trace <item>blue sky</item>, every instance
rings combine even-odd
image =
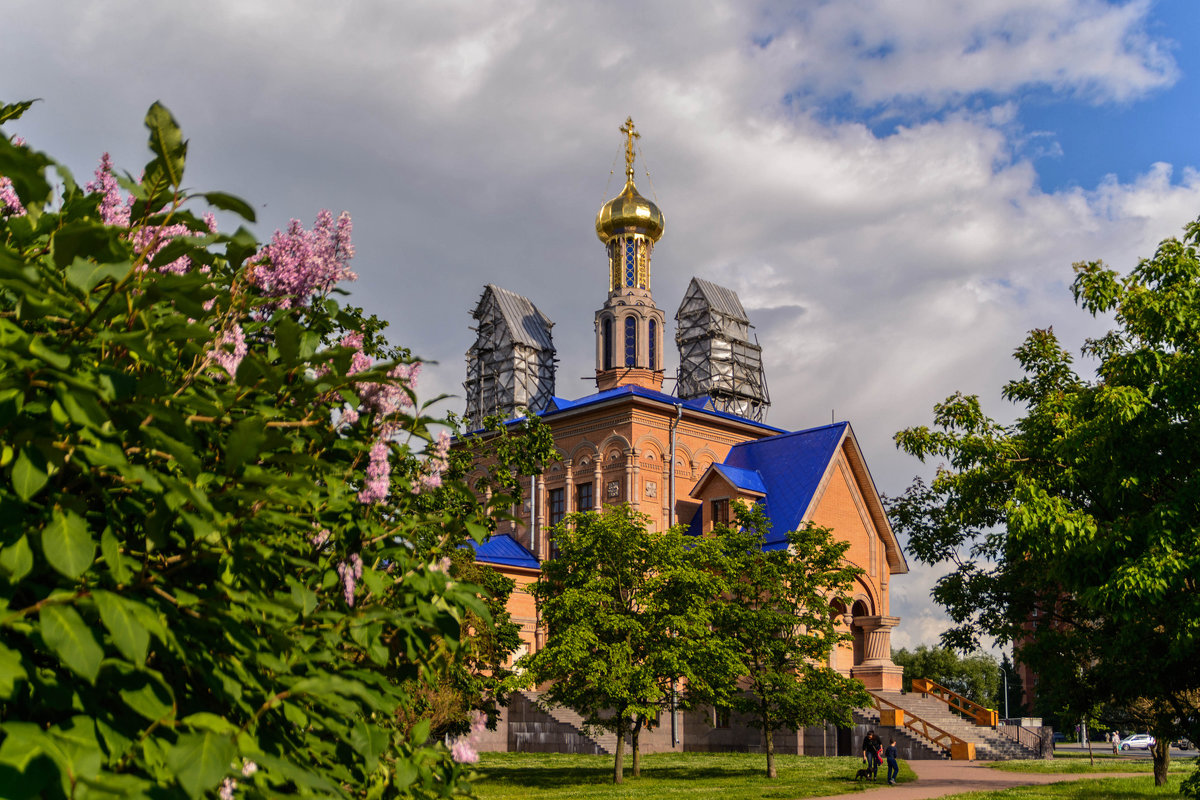
[[[563,3],[552,0],[364,0],[336,5],[323,0],[215,0],[206,4],[9,0],[0,32],[0,100],[43,98],[19,123],[5,129],[60,158],[83,180],[107,150],[118,167],[137,173],[146,158],[142,116],[155,99],[171,107],[189,139],[188,184],[242,195],[260,210],[259,238],[297,218],[310,225],[319,209],[350,210],[355,222],[352,300],[391,322],[391,338],[428,360],[420,389],[427,396],[460,394],[471,309],[488,281],[529,296],[555,323],[560,395],[582,396],[594,364],[593,315],[606,295],[606,262],[592,225],[597,208],[617,189],[608,173],[622,144],[617,128],[631,115],[640,129],[639,185],[656,199],[668,221],[653,261],[653,295],[670,320],[693,274],[737,290],[755,325],[773,401],[768,422],[790,430],[827,423],[831,412],[852,422],[880,491],[893,495],[929,469],[896,452],[891,437],[903,427],[929,422],[933,405],[956,390],[978,394],[994,417],[1012,418],[998,388],[1016,373],[1011,354],[1030,328],[1052,325],[1070,347],[1106,326],[1073,308],[1070,264],[1099,258],[1124,271],[1200,214],[1198,4],[1189,0],[855,0]],[[934,641],[946,619],[927,599],[938,570],[915,565],[912,574],[893,583],[893,612],[904,618],[896,645]]]
[[[1187,0],[1167,0],[1153,5],[1146,27],[1148,32],[1170,42],[1169,50],[1179,74],[1171,85],[1134,100],[1098,104],[1036,91],[1023,98],[1019,121],[1029,131],[1048,131],[1061,149],[1058,155],[1041,157],[1036,162],[1042,189],[1049,191],[1075,186],[1092,186],[1110,173],[1127,182],[1145,169],[1147,164],[1160,161],[1178,165],[1200,165],[1200,52],[1196,40],[1200,30],[1200,4]]]

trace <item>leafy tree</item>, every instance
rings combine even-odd
[[[1080,376],[1051,330],[1034,330],[1015,354],[1025,374],[1004,386],[1004,396],[1023,407],[1015,423],[1004,426],[985,416],[977,398],[957,394],[935,408],[935,428],[916,427],[897,434],[898,446],[918,458],[943,462],[931,484],[916,483],[890,507],[898,529],[908,534],[912,554],[927,564],[950,563],[955,569],[936,586],[934,594],[956,623],[945,643],[968,649],[981,632],[1017,645],[1016,659],[1039,666],[1038,697],[1087,716],[1100,702],[1123,707],[1141,698],[1167,711],[1155,716],[1154,736],[1165,741],[1200,718],[1193,698],[1200,683],[1200,548],[1196,547],[1200,500],[1200,233],[1199,221],[1188,224],[1183,239],[1169,239],[1124,277],[1096,262],[1076,264],[1073,290],[1077,301],[1088,313],[1113,315],[1115,328],[1082,348],[1097,364],[1094,378]],[[1155,752],[1155,783],[1166,781],[1167,751]]]
[[[463,768],[428,737],[429,721],[404,729],[394,722],[414,703],[404,686],[432,680],[461,650],[462,623],[470,613],[489,619],[477,589],[415,554],[409,542],[419,530],[440,525],[447,539],[487,529],[485,510],[465,500],[433,515],[421,506],[422,495],[443,481],[449,437],[433,437],[414,397],[417,364],[382,338],[382,323],[336,301],[336,283],[350,278],[350,219],[322,213],[311,231],[296,222],[263,247],[244,228],[227,235],[189,209],[197,201],[253,221],[251,206],[222,192],[191,194],[182,189],[187,145],[169,111],[155,103],[146,116],[152,154],[140,180],[117,176],[105,157],[94,181],[81,188],[66,168],[20,142],[0,136],[0,366],[0,786],[8,797],[276,797],[436,797],[461,792]],[[3,106],[0,122],[17,117],[23,106]]]
[[[712,562],[711,543],[687,538],[679,527],[660,533],[648,532],[649,518],[625,505],[606,508],[605,513],[586,512],[571,514],[552,531],[559,555],[543,564],[540,578],[533,591],[547,634],[546,645],[522,662],[533,682],[551,682],[545,694],[551,703],[570,707],[581,715],[589,728],[609,730],[617,736],[613,783],[623,783],[624,737],[630,735],[634,743],[634,775],[639,775],[637,737],[661,709],[669,706],[673,691],[682,691],[677,700],[681,709],[713,701],[735,681],[739,664],[723,638],[713,633],[712,600],[726,589],[721,575],[707,568]]]
[[[923,678],[931,680],[981,705],[996,708],[993,702],[997,689],[1002,687],[997,663],[992,656],[979,652],[961,656],[949,648],[920,645],[912,651],[905,649],[893,651],[892,662],[904,667],[903,689],[911,692],[913,678]]]
[[[495,731],[502,706],[506,706],[510,696],[522,683],[507,662],[522,644],[519,625],[512,620],[507,604],[516,583],[475,558],[475,549],[466,546],[469,534],[481,540],[494,531],[498,519],[510,517],[509,508],[521,501],[524,482],[516,479],[517,475],[541,473],[548,462],[558,458],[549,429],[536,415],[507,423],[496,415],[486,418],[480,430],[456,436],[456,444],[448,454],[443,486],[414,498],[415,505],[427,513],[427,523],[416,528],[410,540],[418,556],[433,560],[444,559],[452,578],[479,587],[487,615],[468,610],[460,624],[459,650],[446,650],[442,655],[443,667],[436,682],[416,678],[406,687],[415,701],[401,720],[406,730],[428,718],[433,738],[467,736],[483,714],[484,726]],[[483,496],[488,498],[489,515],[478,528],[447,526],[446,520],[469,514]],[[461,492],[462,483],[469,482],[472,492]],[[450,421],[457,428],[460,420],[452,416]]]
[[[860,569],[849,564],[844,557],[850,543],[836,540],[831,530],[810,525],[788,534],[788,548],[764,552],[763,544],[770,525],[760,506],[737,505],[735,526],[717,528],[713,536],[720,549],[719,571],[728,577],[728,588],[720,597],[715,618],[716,632],[735,647],[743,666],[740,684],[746,691],[731,695],[729,706],[753,718],[751,724],[765,734],[768,778],[777,777],[774,753],[774,732],[781,729],[795,729],[827,721],[850,726],[852,709],[869,703],[869,697],[859,681],[844,677],[828,666],[830,654],[850,634],[838,631],[831,605],[838,598],[849,604],[848,594]]]

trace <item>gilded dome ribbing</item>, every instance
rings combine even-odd
[[[626,232],[637,232],[647,236],[653,241],[657,241],[663,234],[665,221],[662,213],[656,204],[640,195],[630,175],[621,193],[603,205],[596,217],[596,232],[601,241],[607,243],[613,236]]]

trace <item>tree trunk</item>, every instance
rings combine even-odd
[[[763,729],[765,736],[767,759],[767,778],[772,779],[777,778],[777,772],[775,763],[773,743],[773,727],[768,704],[764,701],[760,701],[761,720],[763,724]]]
[[[1156,743],[1152,749],[1155,786],[1162,786],[1166,784],[1169,764],[1169,751],[1170,741],[1166,738],[1162,738],[1156,737]]]
[[[633,777],[640,777],[641,757],[639,743],[640,731],[642,727],[640,718],[633,723],[632,736],[632,773]]]
[[[1092,749],[1092,744],[1091,739],[1089,734],[1087,740],[1089,759],[1089,765],[1095,767],[1094,755]]]
[[[618,718],[615,728],[617,739],[615,757],[613,782],[618,785],[623,784],[624,748],[624,737],[627,726],[625,722],[624,718]]]

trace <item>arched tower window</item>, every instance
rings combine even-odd
[[[637,246],[636,240],[632,235],[624,239],[624,286],[632,288],[636,285],[638,269]]]
[[[648,324],[648,336],[647,340],[648,346],[648,368],[655,371],[658,367],[656,354],[657,334],[657,327],[656,320],[651,319]]]
[[[637,319],[633,316],[626,316],[625,321],[625,367],[632,367],[636,366],[637,345]]]
[[[602,370],[610,370],[613,368],[613,341],[612,318],[605,316],[602,321]]]

